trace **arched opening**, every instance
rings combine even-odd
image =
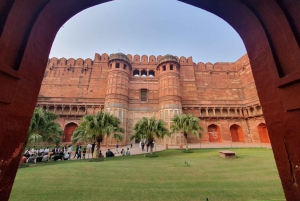
[[[270,143],[270,141],[268,131],[265,123],[260,123],[257,128],[258,128],[258,131],[261,144],[262,143]]]
[[[74,130],[79,126],[75,123],[71,122],[71,123],[66,124],[64,130],[63,142],[71,142],[71,138],[73,134]]]
[[[196,7],[204,9],[221,17],[233,27],[241,36],[245,44],[252,66],[255,81],[258,86],[258,92],[262,107],[266,110],[265,117],[269,127],[272,146],[287,200],[300,200],[299,182],[300,178],[299,174],[292,175],[291,171],[296,172],[298,167],[289,165],[298,163],[300,152],[294,145],[300,142],[298,131],[300,127],[299,120],[299,101],[300,94],[295,92],[299,91],[298,74],[300,34],[300,22],[299,17],[300,1],[257,1],[243,0],[239,1],[207,0],[196,1],[188,0],[182,0],[182,2],[188,3]],[[1,147],[9,147],[2,152],[1,159],[8,162],[4,163],[1,170],[3,174],[0,183],[4,183],[2,199],[7,201],[18,166],[18,161],[22,151],[22,145],[25,141],[26,131],[22,128],[27,128],[37,99],[38,93],[49,53],[53,40],[59,28],[70,18],[81,11],[89,7],[106,2],[101,0],[86,1],[76,0],[71,4],[67,1],[50,1],[37,1],[31,4],[27,4],[25,10],[22,1],[2,1],[0,8],[1,17],[0,22],[0,43],[2,48],[0,53],[1,63],[0,68],[4,73],[0,73],[0,98],[1,102],[0,109],[2,113],[0,120],[6,125],[0,130],[0,134],[7,139],[0,142]],[[9,133],[17,133],[12,138]],[[13,126],[17,121],[20,126]]]
[[[230,126],[230,131],[232,139],[232,142],[244,142],[244,136],[241,126],[240,126],[236,124],[232,124],[234,125]]]
[[[143,69],[141,72],[141,76],[144,77],[148,76],[147,75],[147,71]]]
[[[220,130],[219,126],[215,125],[216,124],[212,124],[208,126],[209,141],[212,142],[221,142],[221,139]]]
[[[155,77],[155,72],[152,70],[150,70],[149,73],[149,77]]]
[[[133,72],[133,76],[135,77],[139,76],[139,70],[137,69],[136,68]]]

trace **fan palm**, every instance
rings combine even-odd
[[[198,131],[203,131],[203,127],[199,126],[200,119],[196,117],[191,114],[185,115],[187,114],[182,114],[180,115],[175,115],[172,119],[173,123],[171,126],[171,133],[174,133],[179,131],[183,132],[186,143],[186,150],[188,150],[188,145],[187,138],[189,134],[196,135],[198,139],[199,138],[201,137],[201,133]]]
[[[154,153],[153,152],[153,146],[154,138],[163,138],[165,135],[170,136],[170,132],[168,130],[165,126],[166,125],[164,121],[160,119],[161,120],[156,120],[154,116],[149,119],[145,117],[144,117],[136,123],[134,127],[135,132],[130,138],[130,140],[133,140],[134,138],[139,139],[146,139],[150,145],[150,154]]]

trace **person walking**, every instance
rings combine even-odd
[[[79,159],[80,158],[81,160],[81,155],[82,149],[81,151],[81,146],[79,146],[77,152],[77,159]]]
[[[118,146],[118,141],[117,141],[115,146],[116,148],[116,152],[119,153],[118,149],[119,145]]]
[[[132,146],[133,142],[131,140],[130,144],[130,148],[132,148]]]
[[[85,159],[86,152],[86,148],[84,148],[82,152],[83,154],[83,159]]]
[[[146,144],[146,151],[148,152],[150,144],[148,141]]]
[[[95,140],[92,144],[91,150],[92,154],[92,159],[94,155],[95,145],[96,145]]]
[[[142,149],[143,152],[144,150],[145,143],[143,142],[141,143]]]
[[[75,157],[77,156],[78,158],[78,153],[79,145],[77,145],[75,152],[74,158],[73,159],[77,158]]]
[[[69,157],[68,158],[70,161],[72,150],[72,145],[69,145],[68,148],[67,152],[68,152]]]

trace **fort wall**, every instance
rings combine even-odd
[[[124,118],[122,125],[126,130],[126,140],[122,143],[128,143],[130,134],[133,134],[133,126],[140,118],[154,116],[165,120],[170,127],[171,119],[175,114],[186,113],[191,113],[201,119],[201,125],[204,129],[201,140],[203,142],[217,141],[224,142],[238,140],[242,142],[259,142],[258,125],[264,122],[262,111],[257,94],[248,55],[243,56],[235,62],[202,63],[202,62],[194,63],[192,57],[175,57],[179,66],[171,70],[171,63],[159,65],[163,56],[131,55],[126,55],[131,68],[123,69],[116,69],[115,63],[110,66],[108,64],[113,55],[95,53],[94,59],[70,58],[51,58],[48,62],[37,105],[61,115],[60,123],[63,128],[71,121],[78,123],[82,116],[107,110],[120,118]],[[173,145],[183,142],[181,136],[177,135],[166,140],[163,142]],[[146,93],[147,101],[141,101],[142,89]],[[200,142],[197,138],[189,136],[189,142]],[[104,144],[115,143],[114,139],[105,139]],[[211,135],[218,131],[218,139]]]

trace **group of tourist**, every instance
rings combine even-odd
[[[150,146],[154,147],[154,140],[151,144],[148,140],[147,142],[145,141],[140,141],[139,146],[139,148],[143,151],[145,151],[145,144],[146,146],[146,151],[148,152]]]
[[[67,145],[61,147],[57,146],[55,147],[50,151],[49,147],[46,147],[38,149],[32,148],[33,149],[28,148],[24,153],[21,162],[23,163],[27,163],[46,162],[50,160],[56,161],[63,160],[70,160],[71,158],[73,148],[72,145],[67,146]],[[92,155],[93,158],[97,158],[97,153],[95,145],[96,144],[95,142],[91,143],[92,142],[88,143],[87,147],[82,148],[82,146],[78,145],[76,145],[75,155],[74,153],[73,159],[85,159],[87,153]],[[118,153],[122,155],[123,156],[128,155],[126,156],[130,155],[130,150],[128,147],[126,151],[123,148],[120,153],[118,150],[119,146],[117,141],[116,146],[116,152],[118,152],[114,154],[109,148],[105,154],[105,157],[113,157]],[[100,157],[104,157],[100,149],[99,154]],[[131,148],[132,148],[132,143],[130,144]]]

